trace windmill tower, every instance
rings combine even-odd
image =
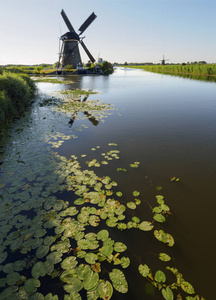
[[[74,69],[76,69],[78,65],[82,64],[81,58],[78,45],[81,44],[81,45],[88,56],[91,62],[94,63],[95,61],[94,57],[91,54],[84,43],[83,40],[84,37],[80,37],[81,34],[88,28],[91,23],[95,20],[96,16],[93,12],[80,27],[79,29],[80,33],[78,35],[75,31],[68,18],[63,9],[62,8],[61,14],[69,30],[69,32],[67,32],[59,38],[62,42],[61,49],[59,56],[59,65],[61,69],[65,67],[67,65],[72,65]]]
[[[163,54],[163,58],[164,59],[160,60],[162,65],[165,65],[165,62],[170,59],[165,59],[165,56]]]

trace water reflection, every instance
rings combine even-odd
[[[96,126],[100,123],[99,122],[92,114],[92,113],[89,112],[84,110],[83,113],[92,124],[92,125]],[[81,110],[77,109],[79,110],[76,110],[73,114],[71,119],[69,120],[68,125],[71,128],[75,120],[77,115]],[[89,96],[89,94],[88,94],[82,99],[84,100],[81,100],[81,96],[80,94],[80,99],[75,101],[86,102]]]

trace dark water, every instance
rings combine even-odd
[[[137,160],[141,162],[141,169],[139,175],[135,178],[124,178],[120,185],[126,192],[130,190],[130,184],[142,188],[144,196],[148,197],[148,184],[143,177],[148,176],[155,185],[159,185],[163,187],[161,192],[164,196],[173,213],[173,220],[169,227],[176,241],[174,252],[177,267],[194,286],[197,292],[208,299],[214,299],[214,289],[216,260],[215,256],[216,250],[216,240],[214,232],[216,225],[215,211],[216,207],[215,195],[216,163],[215,157],[216,149],[216,83],[198,81],[128,69],[119,70],[110,77],[82,77],[80,83],[82,88],[94,89],[102,92],[100,99],[115,104],[122,116],[110,118],[106,123],[96,128],[91,128],[91,132],[84,138],[89,145],[102,144],[108,141],[115,141],[121,151],[122,165],[128,161]],[[172,176],[180,177],[180,181],[176,184],[169,181]],[[139,242],[138,256],[144,250]],[[131,247],[134,245],[132,240]]]
[[[85,130],[78,133],[79,138],[66,141],[57,150],[59,154],[68,158],[72,155],[91,154],[91,147],[101,146],[100,153],[108,151],[107,143],[117,143],[120,154],[120,159],[98,169],[98,174],[111,176],[113,180],[118,182],[118,190],[122,191],[126,202],[131,200],[131,193],[136,190],[141,192],[142,199],[155,207],[155,195],[162,194],[165,198],[166,203],[171,208],[172,214],[164,228],[175,237],[175,244],[173,248],[163,246],[150,234],[133,229],[119,233],[111,229],[112,234],[114,239],[124,242],[128,247],[128,254],[132,262],[131,266],[125,271],[129,284],[129,293],[125,295],[115,293],[113,299],[161,299],[137,272],[138,264],[148,262],[154,271],[165,266],[164,263],[158,265],[158,260],[156,256],[160,252],[166,252],[174,259],[176,267],[194,287],[197,294],[203,295],[207,299],[214,299],[214,291],[216,260],[216,241],[214,231],[216,224],[215,214],[216,206],[215,196],[216,150],[216,84],[151,73],[139,70],[127,69],[117,69],[113,75],[107,76],[86,76],[74,78],[75,83],[70,87],[97,90],[100,94],[90,96],[89,99],[98,99],[115,105],[116,111],[108,117],[104,123],[100,121],[95,127],[89,120],[80,121],[75,119],[73,127],[84,123],[89,127]],[[71,129],[68,125],[68,117],[59,116],[47,117],[48,108],[43,107],[39,119],[35,119],[31,126],[39,126],[44,131],[50,129],[57,130],[67,135]],[[151,211],[148,204],[140,206],[136,213],[139,218],[146,220],[151,220]],[[40,83],[38,85],[41,92],[49,94],[56,90],[66,88],[59,85]],[[128,164],[138,160],[141,164],[138,169],[131,169]],[[128,172],[115,172],[118,167],[127,168]],[[170,182],[173,176],[181,178],[179,182]],[[39,109],[34,109],[32,115],[37,115]],[[156,192],[156,186],[161,186],[162,190]],[[68,200],[68,195],[64,194],[65,199]],[[40,121],[46,117],[45,123]]]

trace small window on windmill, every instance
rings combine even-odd
[[[73,59],[75,56],[73,51],[72,54]]]

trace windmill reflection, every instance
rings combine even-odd
[[[87,111],[84,111],[83,113],[95,127],[96,126],[100,123],[99,122],[92,114]],[[68,123],[68,126],[71,128],[75,120],[77,115],[80,111],[78,110],[76,111],[75,111]],[[80,95],[80,99],[74,101],[86,102],[89,96],[89,94],[88,94],[82,99],[84,100],[81,100],[81,96]]]

